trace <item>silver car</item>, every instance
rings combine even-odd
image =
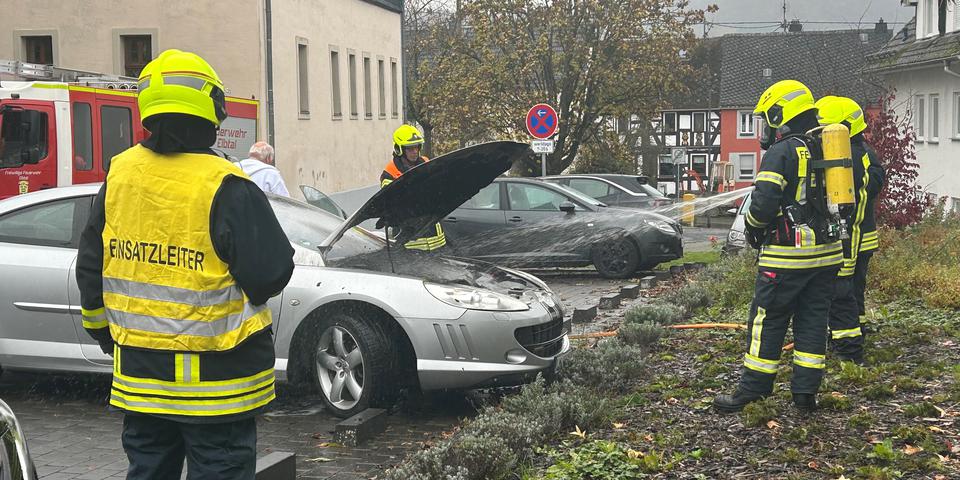
[[[269,198],[279,220],[295,249],[295,271],[286,289],[268,302],[273,314],[278,378],[315,384],[328,408],[336,415],[347,417],[369,406],[388,405],[402,388],[459,389],[520,384],[553,367],[558,356],[570,349],[560,301],[542,281],[528,274],[484,263],[406,250],[401,244],[425,231],[507,169],[529,147],[513,142],[493,142],[453,152],[414,169],[378,193],[346,220],[304,203],[280,197]],[[85,223],[99,185],[84,185],[39,191],[0,201],[0,367],[12,370],[38,370],[110,373],[112,361],[83,330],[75,271],[79,233]],[[388,229],[392,242],[355,225],[372,218]]]

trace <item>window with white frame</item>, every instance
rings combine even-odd
[[[349,92],[349,97],[350,117],[354,119],[358,118],[358,98],[357,75],[357,69],[356,54],[352,52],[348,52],[348,70]]]
[[[364,106],[365,119],[372,119],[373,115],[372,95],[371,66],[371,60],[368,54],[364,54],[362,61],[363,72],[362,70],[364,86],[363,84]]]
[[[938,33],[938,13],[940,0],[921,0],[918,5],[917,16],[917,38],[923,38]]]
[[[398,118],[399,114],[398,89],[398,65],[396,59],[391,59],[391,114],[392,118]]]
[[[379,102],[378,106],[379,108],[378,113],[380,118],[386,118],[386,92],[385,63],[383,59],[377,59],[378,72],[377,70],[378,78],[378,98]]]
[[[340,74],[339,51],[331,47],[330,53],[331,83],[332,114],[335,119],[339,119],[342,118],[341,92],[340,85]]]
[[[913,124],[916,136],[918,140],[925,140],[925,130],[924,126],[925,116],[925,99],[923,95],[916,95],[914,98],[914,108],[912,114]]]
[[[754,127],[755,121],[755,117],[751,111],[738,111],[738,137],[742,138],[753,137],[755,131]]]
[[[929,134],[928,141],[935,142],[939,140],[939,107],[940,103],[938,94],[930,94],[929,97],[930,119],[929,124]]]
[[[308,58],[309,60],[307,40],[299,37],[297,39],[298,91],[299,107],[299,113],[301,117],[309,116],[309,97]]]
[[[953,128],[952,137],[956,139],[960,140],[960,91],[953,92],[953,112],[952,116],[953,122]]]
[[[738,172],[737,178],[740,180],[753,180],[755,175],[756,161],[756,153],[733,153],[731,156],[731,162],[737,166]]]

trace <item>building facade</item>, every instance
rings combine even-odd
[[[903,4],[916,6],[916,16],[878,52],[870,57],[869,70],[881,75],[890,89],[895,92],[893,107],[898,116],[910,122],[916,135],[916,155],[919,166],[917,183],[935,200],[944,200],[947,208],[960,211],[960,142],[960,6],[955,2],[941,2],[937,0],[905,0]]]
[[[237,0],[227,3],[209,0],[138,2],[135,6],[118,0],[4,0],[4,11],[18,13],[0,17],[0,30],[12,33],[0,36],[0,59],[52,64],[60,67],[135,77],[147,62],[165,49],[176,48],[197,53],[209,61],[224,81],[228,95],[260,101],[257,125],[240,125],[222,130],[221,141],[242,150],[256,139],[271,141],[277,150],[276,162],[291,192],[299,194],[298,184],[309,185],[329,193],[375,183],[391,152],[391,132],[403,122],[401,31],[402,0]]]

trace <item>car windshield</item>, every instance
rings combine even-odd
[[[649,185],[645,184],[640,184],[639,191],[646,194],[651,197],[659,199],[660,198],[667,198],[663,193]]]
[[[558,183],[551,184],[562,191],[566,194],[577,199],[579,201],[588,205],[601,206],[605,206],[607,205],[592,197],[586,195],[574,189]]]
[[[297,245],[317,252],[317,246],[331,234],[338,229],[344,220],[316,207],[288,198],[270,195],[269,199],[279,222],[290,241]],[[332,260],[379,251],[385,247],[384,240],[360,227],[355,227],[345,232],[340,240],[335,243],[326,255],[327,260]]]

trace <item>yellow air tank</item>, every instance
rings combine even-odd
[[[825,186],[827,193],[827,203],[831,212],[836,213],[843,207],[853,207],[855,200],[853,171],[851,157],[851,147],[848,128],[841,124],[832,124],[823,128],[821,135],[822,142],[823,158],[828,165],[825,169]]]

